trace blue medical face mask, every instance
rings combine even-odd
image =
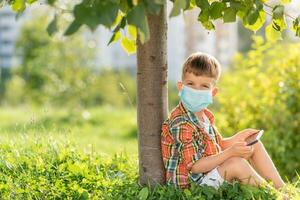
[[[197,112],[205,108],[210,104],[213,102],[212,94],[212,90],[197,90],[187,86],[183,85],[182,89],[178,94],[183,104],[186,108],[192,112]]]

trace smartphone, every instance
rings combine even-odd
[[[250,136],[246,139],[247,145],[248,146],[252,145],[258,142],[264,131],[265,130],[260,130],[260,131]]]

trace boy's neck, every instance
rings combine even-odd
[[[201,110],[195,113],[198,118],[201,119],[204,114],[204,109]]]

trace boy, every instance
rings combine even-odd
[[[198,52],[189,56],[183,65],[182,74],[182,81],[176,83],[179,91],[180,103],[172,110],[168,119],[162,124],[161,141],[162,155],[164,164],[166,171],[166,181],[168,185],[173,185],[180,188],[189,188],[192,181],[200,185],[204,184],[218,188],[225,180],[231,182],[236,178],[243,184],[258,185],[266,181],[265,179],[273,181],[275,187],[280,188],[286,184],[283,181],[263,145],[260,141],[251,146],[247,146],[245,142],[246,138],[258,132],[256,129],[247,129],[239,132],[228,138],[223,138],[217,130],[214,123],[215,122],[214,115],[206,107],[213,102],[213,98],[218,92],[216,85],[221,73],[221,68],[219,62],[213,57],[207,54]]]

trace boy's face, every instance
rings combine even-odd
[[[218,90],[218,88],[214,86],[215,79],[210,77],[204,76],[197,76],[192,73],[187,72],[185,75],[184,80],[182,81],[178,81],[177,84],[178,91],[181,91],[183,85],[190,87],[194,89],[201,90],[212,90],[212,96],[214,96],[217,94]]]

